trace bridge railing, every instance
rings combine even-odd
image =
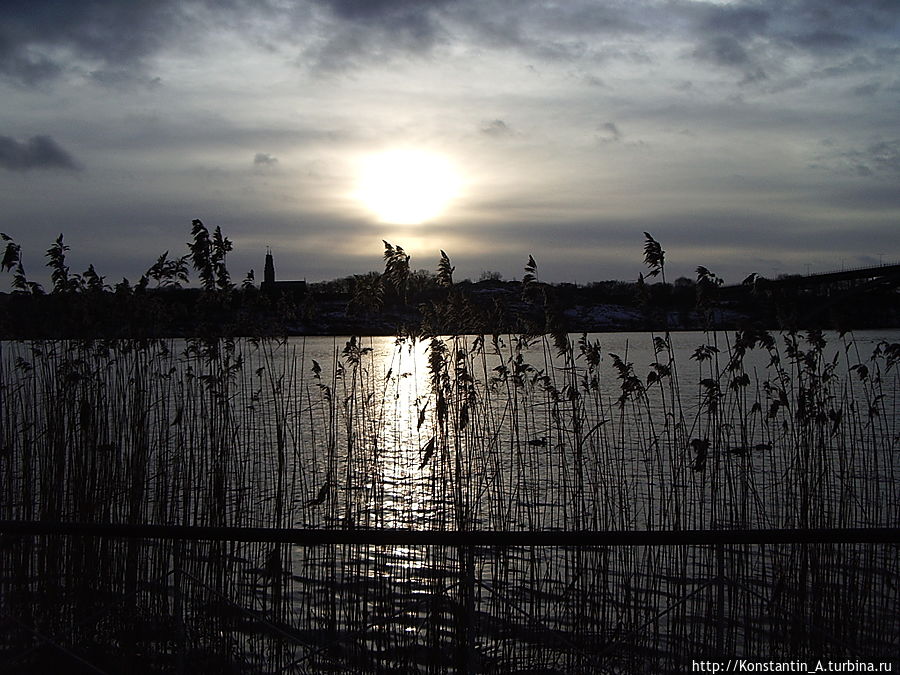
[[[876,266],[872,265],[867,265],[855,267],[849,267],[841,268],[840,270],[836,269],[824,272],[815,272],[801,276],[805,278],[820,276],[825,276],[833,274],[838,274],[846,272],[871,271],[876,272],[885,268],[900,268],[900,260],[897,261],[882,263]]]

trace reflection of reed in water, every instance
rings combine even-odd
[[[4,519],[285,527],[526,530],[683,529],[702,527],[834,527],[888,525],[897,520],[892,445],[897,423],[884,402],[889,346],[883,346],[861,374],[852,342],[841,343],[844,365],[829,358],[819,336],[786,336],[783,350],[745,335],[696,353],[697,386],[674,381],[675,350],[667,340],[653,345],[652,378],[640,378],[629,352],[613,362],[614,381],[606,382],[599,343],[584,338],[560,355],[547,338],[402,342],[390,350],[354,341],[311,363],[309,342],[4,343],[2,365]],[[594,548],[299,546],[52,537],[5,539],[2,554],[3,597],[16,620],[5,635],[4,654],[23,666],[72,657],[43,647],[30,628],[96,665],[122,666],[120,644],[160,669],[244,662],[247,669],[277,663],[311,671],[348,665],[363,670],[451,667],[638,670],[649,663],[675,668],[718,643],[729,653],[811,654],[848,648],[865,655],[896,649],[896,589],[887,580],[898,570],[887,546],[852,545]],[[450,665],[442,655],[465,635],[475,644]],[[756,349],[772,363],[767,371],[743,366]]]

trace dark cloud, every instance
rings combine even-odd
[[[821,51],[842,50],[850,47],[858,43],[858,39],[848,34],[830,30],[818,30],[813,32],[802,34],[792,38],[792,42],[798,46],[814,51]]]
[[[421,0],[324,0],[323,4],[327,5],[335,15],[347,20],[383,23],[406,28],[414,27],[420,29],[428,27],[432,22],[431,13],[434,8],[454,3],[458,0],[433,0],[429,2],[421,2]]]
[[[736,38],[725,36],[721,36],[708,39],[699,45],[693,53],[698,58],[721,66],[742,67],[750,63],[750,56],[741,43]]]
[[[791,57],[804,53],[815,59],[813,71],[821,73],[844,70],[852,63],[868,62],[871,67],[880,67],[869,62],[866,55],[879,54],[875,58],[886,63],[892,58],[882,53],[884,40],[894,42],[896,29],[900,20],[900,4],[874,0],[850,3],[839,0],[800,0],[786,4],[779,0],[762,0],[757,2],[735,3],[724,5],[693,3],[676,3],[672,5],[673,17],[683,22],[686,37],[693,42],[692,56],[697,60],[742,73],[741,85],[770,79],[770,88],[781,89],[786,87],[771,80],[785,74]],[[789,88],[804,84],[808,78],[791,75],[784,84]],[[838,64],[829,62],[833,57],[853,53],[851,61]]]
[[[104,87],[112,89],[116,89],[134,86],[141,86],[151,89],[158,87],[163,83],[161,77],[149,77],[131,70],[120,68],[114,69],[103,69],[91,71],[89,74],[91,80]]]
[[[270,154],[266,153],[256,153],[253,162],[255,166],[264,167],[277,165],[278,159]]]
[[[84,2],[62,3],[51,0],[32,0],[26,3],[1,3],[0,8],[0,72],[29,85],[53,77],[64,70],[72,56],[121,68],[135,64],[158,48],[169,31],[181,15],[180,4],[171,0],[161,0],[137,2],[119,2],[115,0],[92,0]]]
[[[803,51],[818,59],[825,59],[854,50],[858,51],[853,60],[858,61],[866,58],[859,53],[871,52],[879,62],[891,58],[883,53],[883,39],[891,46],[896,45],[896,31],[900,22],[900,3],[878,0],[861,0],[857,2],[844,2],[840,0],[801,0],[776,11],[779,18],[778,26],[771,34],[772,40],[789,49]]]
[[[511,136],[515,132],[502,120],[496,119],[483,125],[480,130],[482,134],[484,134],[493,138],[502,138]]]
[[[804,28],[807,33],[814,34],[818,32],[825,34],[833,32],[845,33],[870,32],[876,33],[890,31],[900,17],[900,6],[893,0],[855,0],[851,2],[844,0],[800,0],[790,3],[783,3],[778,0],[766,0],[774,12],[785,12],[795,19],[797,25]]]
[[[643,11],[628,4],[620,5],[616,4],[568,2],[550,5],[539,5],[535,7],[540,16],[540,23],[569,33],[583,35],[624,34],[644,33],[647,29],[642,18]]]
[[[765,71],[756,53],[760,46],[760,41],[765,39],[770,28],[771,13],[759,7],[747,7],[739,5],[711,5],[707,4],[688,8],[685,13],[695,21],[692,28],[695,47],[692,52],[693,58],[721,67],[734,69],[744,74],[742,84],[765,78]]]
[[[733,0],[725,6],[702,0],[637,1],[423,0],[86,0],[68,3],[36,0],[0,5],[0,79],[5,78],[7,132],[18,140],[0,137],[0,165],[17,194],[3,207],[32,224],[42,214],[46,242],[52,241],[61,218],[101,243],[116,240],[117,225],[140,211],[147,224],[142,239],[152,251],[162,240],[153,225],[199,216],[247,239],[247,267],[258,267],[266,242],[296,241],[296,221],[304,222],[304,247],[324,251],[328,242],[372,233],[372,269],[378,266],[381,231],[330,201],[329,191],[343,179],[340,156],[373,143],[428,138],[505,171],[511,186],[521,174],[528,189],[506,188],[506,174],[497,173],[496,203],[478,203],[476,188],[466,207],[489,222],[477,223],[464,213],[443,230],[429,227],[429,238],[466,250],[459,232],[470,226],[483,249],[503,250],[507,263],[471,259],[468,264],[517,276],[528,253],[545,250],[544,270],[559,265],[559,278],[570,278],[570,256],[579,256],[583,278],[636,278],[644,229],[659,237],[687,276],[698,263],[743,278],[749,271],[745,251],[762,250],[788,259],[808,241],[853,250],[852,238],[866,227],[895,227],[900,147],[893,111],[900,51],[896,41],[900,3],[895,0]],[[38,168],[77,169],[73,157],[50,138],[25,140],[22,130],[79,132],[76,151],[99,180],[42,182]],[[288,271],[288,255],[278,257],[285,277],[327,278],[368,268],[352,257],[356,243]],[[617,167],[606,217],[589,176]],[[299,54],[304,66],[347,77],[336,83],[279,70]],[[255,61],[231,68],[245,52],[272,66],[256,83],[233,79],[253,77]],[[629,204],[616,185],[640,184]],[[39,95],[11,85],[9,81],[42,85]],[[818,223],[830,199],[839,211]],[[822,136],[836,139],[831,147],[810,147]],[[180,229],[164,241],[181,244],[187,235]],[[609,256],[604,268],[591,269],[595,255]],[[547,161],[546,183],[532,179]],[[810,94],[783,96],[780,92],[803,87]],[[165,76],[164,86],[148,91],[156,75]],[[26,180],[10,172],[35,169]],[[802,166],[814,155],[818,171]],[[121,250],[135,246],[131,231]],[[524,128],[534,143],[519,143]],[[41,199],[52,186],[54,200]]]
[[[893,140],[891,141],[883,141],[872,144],[867,149],[869,161],[877,170],[895,174],[900,174],[900,140]]]
[[[357,137],[346,126],[334,128],[305,127],[298,125],[265,125],[254,119],[244,122],[229,119],[217,111],[201,110],[192,115],[168,115],[165,110],[135,112],[111,121],[104,118],[78,120],[80,137],[84,143],[100,143],[105,151],[123,156],[134,156],[143,152],[183,154],[186,147],[201,152],[218,148],[228,148],[230,152],[243,154],[253,161],[260,148],[272,149],[271,155],[277,158],[286,148],[311,147],[320,145],[355,141]]]
[[[812,164],[814,168],[823,168],[839,174],[854,174],[861,177],[880,176],[887,176],[892,177],[900,175],[900,139],[876,141],[862,148],[840,149],[835,149],[828,153],[817,156]],[[831,147],[830,143],[825,147]]]
[[[864,222],[856,222],[853,226],[841,229],[848,238],[856,237],[856,242],[847,242],[847,247],[851,248],[865,238],[859,230],[866,227],[880,231],[879,239],[893,242],[891,247],[896,250],[896,214],[900,208],[900,192],[896,188],[895,182],[891,180],[858,180],[837,185],[821,194],[821,204],[834,209],[847,210],[857,213],[866,212],[875,216],[873,225],[868,225]],[[883,227],[878,223],[879,219],[884,222]]]
[[[45,57],[24,55],[11,52],[4,53],[0,49],[0,72],[26,85],[33,85],[57,76],[62,70],[61,66]]]
[[[796,76],[783,78],[769,89],[772,93],[806,86],[812,82],[831,79],[852,78],[856,76],[868,74],[875,75],[887,71],[893,72],[899,54],[893,56],[887,53],[882,53],[874,61],[861,54],[854,54],[849,59],[840,61],[825,61],[825,65]],[[855,86],[850,90],[857,96],[872,96],[883,90],[890,90],[878,82],[871,81]],[[885,50],[874,50],[878,53]]]
[[[318,5],[328,10],[318,43],[304,49],[301,62],[320,71],[337,71],[371,64],[372,60],[380,62],[400,54],[427,54],[446,36],[437,15],[444,6],[452,4],[457,0],[438,0],[426,3],[415,0],[325,0]]]
[[[742,7],[738,5],[724,5],[722,6],[706,6],[701,21],[702,30],[724,35],[744,38],[766,32],[770,18],[770,12],[756,7]]]
[[[502,0],[484,0],[480,2],[462,2],[450,4],[444,15],[467,26],[480,43],[495,48],[511,48],[544,58],[625,60],[629,54],[616,47],[616,40],[625,36],[632,37],[684,40],[693,45],[689,51],[696,59],[740,71],[745,82],[764,79],[781,66],[786,56],[799,50],[824,58],[856,48],[870,47],[878,49],[878,39],[883,38],[894,44],[894,32],[900,20],[900,3],[878,0],[849,3],[844,0],[799,0],[789,3],[778,0],[757,0],[737,1],[726,5],[679,0],[662,3],[590,3],[586,2],[542,3],[525,0],[513,3]]]
[[[535,59],[550,61],[570,61],[589,60],[593,62],[604,62],[614,60],[639,60],[647,57],[641,49],[634,49],[631,41],[624,50],[615,43],[620,37],[647,33],[648,28],[643,19],[659,14],[636,4],[605,4],[585,2],[545,3],[532,0],[482,0],[457,3],[447,8],[443,15],[449,23],[461,29],[477,44],[497,50],[515,50]]]
[[[858,96],[867,97],[875,95],[881,88],[880,84],[876,82],[871,82],[866,84],[854,87],[852,91],[854,95]]]
[[[674,0],[664,3],[597,3],[578,1],[551,4],[530,0],[308,0],[247,2],[243,0],[181,2],[177,0],[146,0],[139,2],[103,0],[63,3],[52,0],[32,0],[27,3],[0,3],[0,73],[28,85],[48,80],[83,61],[93,80],[108,86],[146,82],[153,76],[142,72],[148,58],[177,39],[189,43],[193,36],[205,37],[214,28],[241,31],[250,39],[272,46],[300,44],[301,63],[323,71],[339,71],[382,63],[402,54],[430,55],[437,46],[469,40],[478,47],[519,50],[530,56],[551,60],[605,60],[630,58],[628,50],[618,49],[614,40],[626,35],[683,37],[694,46],[689,50],[698,60],[734,69],[757,80],[768,70],[765,56],[777,61],[781,50],[790,49],[825,55],[864,46],[871,35],[890,35],[900,18],[900,2],[872,0],[849,3],[838,0],[759,0],[722,5]],[[265,29],[258,28],[260,18],[270,19]]]
[[[79,166],[69,153],[56,143],[50,136],[38,135],[21,142],[6,136],[0,136],[0,166],[9,170],[18,171],[25,171],[33,169],[53,169],[78,170]]]
[[[536,0],[439,0],[428,2],[417,0],[326,0],[317,6],[327,8],[320,43],[305,48],[301,62],[320,70],[333,71],[365,66],[401,55],[431,55],[438,46],[459,43],[495,50],[515,50],[535,59],[551,61],[573,61],[588,59],[594,61],[647,59],[646,54],[631,48],[623,50],[605,43],[606,38],[647,33],[643,19],[646,13],[655,16],[659,13],[637,5],[626,4],[609,6],[586,2],[569,2],[550,5]]]
[[[855,74],[872,72],[878,69],[878,65],[862,55],[856,55],[851,60],[833,64],[812,73],[811,76],[819,78],[842,77]]]
[[[617,126],[614,122],[605,122],[599,127],[600,134],[597,139],[602,143],[607,143],[618,142],[622,140],[624,136]]]
[[[251,3],[244,0],[145,0],[125,2],[118,0],[85,0],[77,2],[60,2],[56,0],[31,0],[19,3],[0,2],[0,74],[27,85],[43,82],[69,70],[85,73],[101,84],[121,84],[136,78],[138,83],[152,81],[152,76],[145,73],[147,59],[180,39],[187,44],[207,38],[210,32],[227,29],[244,31],[249,39],[256,39],[257,35],[247,30],[247,24],[258,18],[277,16],[286,33],[307,14],[298,9],[306,3],[301,0],[289,5],[270,0],[261,0]]]

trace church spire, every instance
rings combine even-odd
[[[266,285],[274,285],[275,281],[275,273],[274,262],[272,252],[270,247],[267,247],[264,270],[264,276],[263,283]]]

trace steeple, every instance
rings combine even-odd
[[[274,285],[275,281],[275,271],[273,257],[271,248],[267,247],[267,251],[265,259],[264,274],[263,284],[268,285]]]
[[[306,282],[287,280],[276,281],[274,261],[271,247],[267,246],[265,260],[263,279],[259,289],[273,297],[277,296],[290,299],[297,299],[304,295],[306,291]]]

